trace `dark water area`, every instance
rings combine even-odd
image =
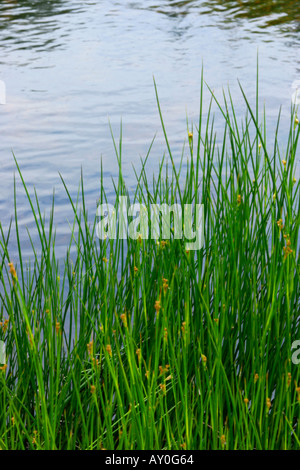
[[[156,138],[148,165],[149,172],[155,172],[166,149],[160,124],[154,93],[153,75],[156,81],[167,131],[175,160],[179,161],[183,143],[187,136],[186,119],[196,124],[198,120],[201,68],[203,63],[205,80],[218,96],[222,97],[222,89],[230,87],[238,113],[244,114],[245,107],[237,82],[239,78],[251,103],[255,102],[257,54],[259,58],[260,104],[265,105],[269,129],[275,128],[279,107],[282,106],[280,137],[283,150],[288,129],[293,92],[300,83],[300,5],[298,1],[197,1],[88,1],[66,0],[36,1],[0,1],[0,79],[6,84],[6,105],[0,105],[0,220],[5,231],[13,214],[13,180],[15,169],[12,151],[17,158],[31,194],[35,186],[43,210],[49,212],[54,187],[56,195],[55,217],[59,254],[63,257],[70,232],[68,220],[72,220],[72,213],[59,174],[63,175],[72,195],[76,195],[82,167],[89,213],[95,212],[99,192],[100,158],[103,162],[105,186],[111,189],[111,177],[118,174],[109,121],[117,139],[122,118],[124,175],[128,186],[135,187],[132,165],[140,167],[140,156],[144,158],[155,133]],[[21,236],[27,238],[25,227],[33,228],[33,218],[20,183],[17,177],[17,196]],[[209,93],[205,93],[205,110],[209,100]]]

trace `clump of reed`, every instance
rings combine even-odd
[[[120,174],[115,184],[115,197],[127,195],[131,203],[200,204],[204,204],[204,245],[200,250],[186,251],[184,239],[171,239],[99,240],[96,235],[97,219],[92,223],[88,219],[83,179],[78,198],[73,201],[63,180],[75,216],[63,268],[55,256],[54,199],[49,220],[44,219],[37,195],[29,193],[17,161],[16,165],[36,223],[39,245],[32,240],[33,259],[29,267],[23,258],[17,206],[16,201],[14,222],[18,251],[12,259],[9,249],[10,234],[1,229],[0,252],[0,340],[5,341],[7,358],[0,368],[0,448],[8,449],[300,449],[300,367],[294,341],[299,340],[300,290],[299,238],[300,214],[299,181],[296,177],[297,147],[300,129],[294,108],[291,113],[290,128],[283,154],[278,139],[279,119],[272,145],[266,140],[266,116],[259,120],[258,98],[253,111],[242,89],[246,109],[244,121],[239,124],[231,95],[225,95],[222,105],[212,93],[208,111],[203,112],[203,78],[201,84],[199,124],[187,132],[189,160],[184,156],[177,166],[168,140],[156,89],[157,102],[167,146],[168,162],[163,158],[154,177],[149,176],[146,157],[136,175],[136,192],[129,195],[122,173],[122,136],[118,144],[113,137]],[[212,103],[217,105],[224,123],[222,136],[215,136]],[[103,183],[98,202],[107,201]]]

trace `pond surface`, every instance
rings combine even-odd
[[[0,79],[6,83],[6,104],[0,107],[0,219],[5,231],[13,214],[13,176],[15,169],[12,153],[16,156],[30,191],[36,186],[43,211],[49,208],[54,186],[56,194],[56,220],[60,245],[69,238],[69,227],[66,219],[70,217],[69,204],[59,176],[60,171],[72,194],[76,194],[82,167],[90,212],[95,211],[99,188],[100,157],[102,157],[106,183],[109,188],[111,177],[117,175],[116,160],[109,128],[109,120],[117,139],[122,118],[124,172],[129,186],[134,184],[132,165],[139,167],[140,156],[145,157],[153,136],[157,133],[149,164],[150,171],[154,171],[165,150],[154,93],[153,75],[157,85],[166,126],[175,159],[179,159],[186,134],[186,117],[196,124],[198,119],[201,68],[203,63],[205,80],[217,95],[221,96],[222,88],[229,85],[237,107],[243,113],[243,101],[236,82],[239,78],[250,101],[254,102],[255,92],[257,53],[259,57],[260,97],[265,104],[269,126],[275,125],[279,108],[282,104],[282,137],[287,132],[293,87],[300,79],[300,1],[276,0],[251,0],[129,1],[101,0],[95,1],[59,0],[44,1],[13,0],[0,3]],[[21,227],[32,226],[32,216],[17,177],[18,207]]]

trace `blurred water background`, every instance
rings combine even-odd
[[[144,157],[155,134],[156,138],[148,165],[149,171],[155,172],[166,148],[164,142],[155,99],[153,75],[156,81],[167,131],[175,159],[179,162],[183,143],[187,136],[186,116],[194,126],[198,122],[201,68],[203,63],[205,80],[220,99],[224,88],[230,87],[238,113],[244,114],[245,107],[237,82],[239,78],[251,103],[255,103],[257,53],[259,58],[260,105],[266,107],[269,129],[275,129],[279,109],[282,105],[280,136],[282,149],[287,136],[292,96],[300,82],[300,1],[286,0],[234,0],[144,1],[12,0],[0,2],[0,78],[6,85],[6,104],[0,107],[0,222],[6,231],[14,212],[13,187],[15,168],[12,151],[16,156],[31,194],[36,187],[42,210],[49,211],[54,187],[56,195],[57,254],[63,257],[70,234],[68,220],[72,221],[72,212],[58,172],[63,176],[72,195],[76,195],[82,167],[89,211],[95,214],[100,182],[100,161],[102,157],[106,187],[111,189],[111,177],[118,175],[109,123],[118,139],[121,118],[123,133],[123,164],[126,181],[129,187],[135,187],[132,165],[140,166],[140,157]],[[20,181],[17,177],[17,202],[22,238],[27,239],[26,227],[33,228],[33,218]],[[206,92],[205,105],[210,100]]]

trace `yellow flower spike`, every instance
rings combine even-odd
[[[111,345],[107,344],[109,345],[106,345],[106,351],[108,352],[109,356],[112,356],[112,350]]]
[[[284,237],[286,240],[286,246],[283,247],[284,255],[284,261],[291,253],[292,255],[293,251],[291,248],[291,242],[289,236],[290,235],[284,235]]]
[[[254,383],[256,383],[259,378],[259,376],[256,372],[254,378]]]
[[[295,125],[296,127],[299,123],[299,121],[297,117],[295,119]]]
[[[201,354],[201,357],[204,364],[206,364],[207,360],[207,357],[203,354]]]
[[[134,267],[134,272],[137,273],[138,271],[138,269],[135,265]]]
[[[266,401],[266,405],[268,409],[269,410],[271,406],[271,401],[269,397],[268,397]]]
[[[139,347],[136,351],[136,354],[137,356],[139,362],[141,358],[141,350]]]
[[[9,319],[5,319],[4,323],[1,322],[0,325],[2,327],[3,333],[5,333],[8,327],[9,321]]]
[[[56,329],[56,334],[58,334],[60,329],[60,323],[58,322],[56,322],[55,331]]]
[[[103,257],[103,261],[106,263],[108,263],[108,259],[105,257]]]
[[[94,394],[96,390],[96,389],[95,385],[91,385],[90,390],[91,394]]]
[[[237,201],[238,205],[241,204],[242,200],[242,196],[240,195],[237,196]]]
[[[244,398],[244,402],[247,406],[249,402],[249,399],[248,398]]]
[[[124,313],[120,315],[121,321],[122,319],[123,324],[125,327],[126,329],[128,325],[127,324],[127,318],[125,313]]]
[[[167,291],[169,287],[168,284],[168,280],[164,278],[162,279],[163,281],[163,285],[164,293],[166,294]]]
[[[97,359],[94,358],[96,357],[92,357],[92,362],[94,367],[98,367],[99,363],[99,360]]]
[[[161,305],[159,300],[156,300],[154,306],[154,308],[157,314],[158,314],[160,309],[161,309]]]
[[[10,271],[9,271],[13,278],[16,279],[17,279],[17,274],[15,269],[14,264],[13,262],[9,263],[8,264],[8,265],[10,269]]]
[[[90,341],[87,345],[88,352],[90,356],[92,356],[93,348],[93,341]]]
[[[282,160],[282,161],[284,168],[286,168],[286,164],[287,164],[286,160]]]
[[[163,367],[164,366],[159,366],[159,372],[160,372],[159,374],[160,376],[166,373],[169,373],[169,369],[170,367],[168,364],[166,365]],[[168,379],[164,379],[169,381],[170,375]]]
[[[224,434],[223,435],[222,434],[220,438],[221,444],[221,445],[223,448],[226,444],[226,438]]]
[[[7,368],[7,364],[4,364],[4,365],[0,367],[0,370],[4,372],[5,372]]]

